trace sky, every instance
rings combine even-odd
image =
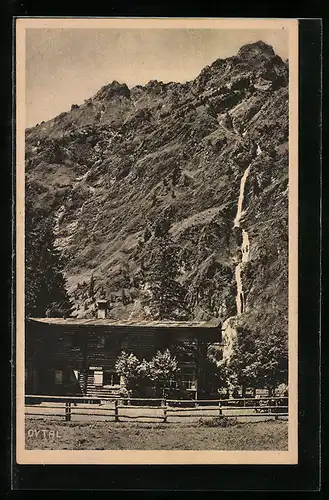
[[[194,79],[204,67],[211,64],[218,58],[225,58],[236,54],[242,45],[260,40],[273,46],[276,53],[284,59],[288,59],[288,37],[286,31],[274,30],[178,29],[82,29],[28,28],[26,32],[26,126],[29,127],[52,118],[62,112],[69,110],[72,104],[80,104],[93,95],[104,85],[116,80],[131,87],[138,84],[144,85],[151,80],[184,82]]]

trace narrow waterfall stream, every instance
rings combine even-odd
[[[249,240],[248,233],[242,228],[242,243],[241,247],[242,257],[241,262],[238,263],[235,268],[235,276],[237,288],[236,300],[237,316],[241,315],[244,309],[244,299],[242,283],[241,277],[242,265],[243,263],[248,261],[249,251]],[[243,212],[243,206],[245,186],[247,178],[249,174],[251,165],[249,165],[245,171],[241,179],[240,186],[240,190],[238,202],[237,212],[236,216],[234,220],[234,227],[240,227],[240,222]]]
[[[249,251],[250,249],[249,236],[246,230],[242,228],[241,260],[235,265],[235,276],[237,292],[236,293],[236,315],[230,317],[223,322],[222,327],[223,341],[224,345],[223,352],[223,360],[229,359],[233,353],[234,341],[236,337],[236,328],[233,321],[244,312],[245,304],[242,279],[241,277],[243,265],[249,260]],[[244,213],[243,208],[246,182],[250,171],[251,165],[250,163],[244,172],[240,184],[240,189],[237,207],[237,211],[233,226],[235,228],[240,228],[240,223],[242,216]],[[262,153],[260,146],[258,144],[256,154],[257,156]]]

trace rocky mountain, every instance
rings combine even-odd
[[[37,209],[45,209],[55,215],[56,244],[65,257],[68,289],[75,304],[74,314],[81,317],[93,314],[96,299],[103,295],[109,299],[111,317],[120,319],[143,317],[148,314],[142,304],[138,278],[143,261],[156,246],[155,232],[158,225],[170,215],[172,239],[180,246],[181,282],[186,288],[192,319],[209,319],[215,316],[224,320],[237,314],[237,293],[236,266],[242,259],[243,309],[238,322],[258,331],[287,333],[288,176],[288,65],[264,42],[242,46],[236,56],[218,60],[203,69],[193,81],[182,83],[154,81],[131,88],[117,81],[107,84],[81,105],[72,104],[71,110],[26,130],[26,192]],[[249,166],[243,196],[243,208],[239,225],[234,227],[241,187],[241,179]],[[243,230],[247,231],[249,240],[248,260],[241,255]],[[93,294],[88,293],[92,277]]]

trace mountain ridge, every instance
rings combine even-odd
[[[233,227],[241,177],[247,166],[251,165],[246,187],[245,208],[240,227],[247,227],[250,237],[250,260],[244,266],[242,274],[245,290],[246,308],[239,321],[252,328],[287,333],[287,277],[288,99],[288,67],[269,45],[258,42],[241,47],[236,56],[217,60],[203,69],[195,79],[184,83],[151,81],[131,88],[116,81],[104,86],[80,106],[73,104],[70,110],[26,131],[26,190],[35,207],[55,214],[57,244],[67,259],[66,272],[70,293],[75,303],[74,314],[80,317],[93,316],[95,309],[95,299],[105,292],[110,304],[110,315],[115,319],[148,317],[141,303],[137,280],[142,260],[148,253],[157,225],[170,214],[173,218],[170,231],[173,238],[180,246],[181,281],[187,287],[192,319],[227,318],[235,313],[235,294],[234,265],[240,258],[241,230]],[[87,288],[92,275],[95,282],[95,298],[89,298]],[[257,144],[263,153],[257,156]]]

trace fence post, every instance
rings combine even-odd
[[[277,407],[278,405],[277,404],[278,400],[277,399],[273,400],[275,401],[275,406],[274,404],[275,408],[275,420],[278,420],[278,416]]]
[[[164,408],[164,418],[163,422],[166,423],[167,423],[167,405],[166,398],[164,398],[162,402],[162,404]]]
[[[119,415],[118,400],[115,400],[114,414],[115,418],[115,422],[118,422],[119,420]]]
[[[218,403],[219,411],[219,416],[223,415],[222,414],[221,402]]]
[[[71,421],[71,402],[66,402],[65,407],[65,420],[67,421]]]

